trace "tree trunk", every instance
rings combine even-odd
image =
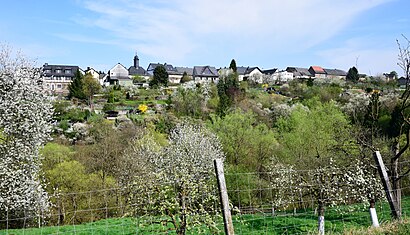
[[[397,207],[397,212],[396,210],[397,218],[395,219],[401,219],[401,210],[402,212],[401,205],[401,192],[399,176],[399,159],[393,159],[392,162],[391,172],[392,184],[392,189],[393,201],[396,203]]]
[[[370,201],[370,206],[369,210],[372,222],[372,226],[375,227],[379,227],[379,224],[377,215],[375,207],[375,201],[376,200],[372,199]]]
[[[325,229],[324,212],[324,206],[322,202],[320,201],[319,200],[318,209],[319,216],[318,219],[318,232],[320,235],[324,235],[325,233]]]
[[[186,199],[185,194],[183,190],[184,189],[180,189],[183,191],[179,193],[180,201],[179,203],[181,208],[180,223],[180,225],[178,229],[177,230],[177,234],[180,235],[185,235],[186,231],[186,225],[187,227],[186,218]],[[180,187],[183,188],[183,187],[184,186]]]

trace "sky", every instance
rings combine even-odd
[[[374,76],[393,71],[403,74],[397,64],[398,45],[396,39],[405,45],[404,35],[410,38],[410,1],[405,0],[251,0],[19,0],[0,0],[3,6],[0,16],[0,43],[8,44],[15,50],[20,50],[28,57],[36,60],[39,66],[45,63],[54,64],[77,65],[84,69],[90,67],[106,72],[119,62],[127,68],[133,64],[133,58],[136,52],[140,60],[140,65],[146,69],[149,63],[167,63],[175,66],[192,67],[198,65],[211,65],[217,68],[229,66],[231,60],[235,59],[238,66],[257,66],[262,69],[278,68],[283,69],[289,66],[302,67],[317,66],[347,70],[353,66],[357,66],[359,72]]]

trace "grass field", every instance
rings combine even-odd
[[[369,214],[367,208],[361,206],[334,208],[327,208],[325,216],[325,228],[326,234],[410,234],[410,222],[406,219],[409,215],[410,202],[410,198],[403,199],[403,215],[405,223],[391,223],[389,207],[386,203],[380,204],[377,208],[379,220],[381,224],[382,229],[369,229],[371,223]],[[157,218],[140,217],[142,218],[123,218],[102,220],[95,222],[78,225],[73,225],[23,229],[15,230],[1,230],[0,234],[23,234],[27,235],[38,234],[141,234],[176,234],[169,223],[167,227],[153,221],[159,218]],[[317,217],[310,209],[305,211],[287,212],[280,212],[273,216],[269,214],[259,214],[233,215],[235,234],[316,234],[317,224]],[[201,231],[206,230],[205,226],[198,225],[186,234],[197,234]],[[223,235],[223,223],[220,219],[218,225]]]

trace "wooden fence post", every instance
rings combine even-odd
[[[383,160],[379,151],[375,151],[373,155],[375,160],[377,164],[377,166],[383,185],[386,195],[387,200],[388,200],[391,211],[394,218],[398,218],[398,213],[399,209],[396,201],[393,197],[392,193],[392,189],[388,175],[384,164]]]
[[[223,163],[221,159],[215,159],[214,162],[215,170],[217,178],[219,192],[223,217],[224,222],[225,234],[228,235],[234,235],[234,229],[232,221],[232,219],[229,207],[229,201],[225,179],[224,172]]]

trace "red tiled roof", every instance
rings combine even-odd
[[[311,67],[314,71],[316,73],[325,73],[324,69],[322,67],[318,66],[311,66]]]

